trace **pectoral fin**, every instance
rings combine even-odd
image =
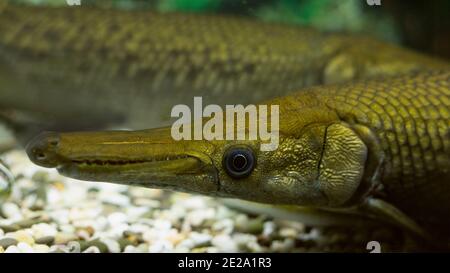
[[[332,211],[320,208],[304,207],[297,206],[275,205],[257,203],[236,199],[221,199],[221,202],[230,208],[247,213],[260,215],[261,214],[269,216],[278,219],[297,221],[309,226],[323,227],[334,226],[369,226],[378,225],[380,224],[368,217],[365,217],[352,211],[346,211],[342,210],[338,211]]]
[[[394,206],[383,200],[374,198],[368,198],[364,204],[359,208],[363,211],[366,211],[371,214],[380,219],[398,226],[413,233],[426,240],[431,242],[431,235],[423,229],[413,220],[401,211]]]

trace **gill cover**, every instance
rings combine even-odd
[[[368,149],[359,136],[350,128],[343,124],[333,124],[327,127],[323,153],[322,157],[319,164],[319,170],[318,183],[321,190],[328,199],[328,205],[331,207],[342,205],[352,197],[360,184],[363,178],[365,162],[366,162]]]

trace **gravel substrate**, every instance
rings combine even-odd
[[[82,182],[60,176],[56,171],[42,168],[33,165],[22,151],[13,151],[1,156],[16,178],[10,193],[0,195],[0,233],[0,252],[85,252],[89,253],[106,252],[290,252],[317,251],[355,251],[354,247],[346,248],[350,240],[360,240],[346,228],[342,234],[334,230],[328,238],[326,230],[305,227],[302,223],[270,219],[264,216],[248,215],[228,208],[215,199],[206,197],[165,191],[104,183]],[[366,251],[365,244],[357,246],[356,251]],[[331,248],[330,242],[335,242],[336,249]],[[388,233],[381,236],[397,236],[394,234]]]

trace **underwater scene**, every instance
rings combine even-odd
[[[450,245],[450,2],[445,0],[427,1],[363,0],[0,0],[0,253],[312,253],[449,252]]]

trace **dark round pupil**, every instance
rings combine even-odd
[[[252,172],[254,168],[256,163],[256,159],[251,149],[247,148],[235,147],[237,148],[232,148],[226,151],[223,158],[222,165],[225,170],[227,174],[233,178],[238,179],[248,177]]]
[[[247,164],[247,158],[242,154],[238,154],[234,156],[233,161],[233,165],[237,170],[241,170],[245,168]]]

